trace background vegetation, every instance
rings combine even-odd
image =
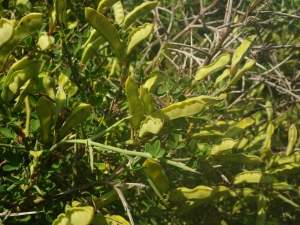
[[[0,180],[1,224],[230,224],[299,224],[300,172],[299,132],[300,103],[299,27],[299,1],[245,1],[217,0],[161,1],[157,2],[98,0],[74,1],[2,0],[0,27]]]

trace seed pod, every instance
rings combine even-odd
[[[262,173],[261,171],[247,171],[245,172],[240,173],[234,177],[234,184],[247,183],[259,183],[264,184],[271,183],[277,180],[271,175],[266,173]]]
[[[73,110],[68,118],[62,126],[59,131],[59,139],[60,139],[64,138],[73,127],[80,123],[84,121],[90,116],[91,112],[91,105],[89,104],[82,103]]]
[[[257,211],[256,224],[259,225],[265,225],[266,216],[266,212],[265,210],[267,202],[267,199],[263,193],[261,192],[258,196],[257,207]]]
[[[201,185],[191,189],[183,187],[179,188],[178,188],[171,192],[169,198],[170,201],[180,201],[200,199],[204,199],[210,197],[213,191],[213,189],[209,187]]]
[[[159,163],[151,159],[147,159],[143,164],[143,167],[148,167],[144,169],[144,170],[153,182],[159,192],[165,193],[168,192],[169,188],[168,179],[166,175],[164,173]]]
[[[119,35],[115,28],[113,26],[107,19],[107,18],[93,9],[91,8],[85,8],[85,16],[87,20],[93,27],[95,29],[105,38],[113,49],[118,59],[121,61],[125,58],[126,54],[126,50],[125,46],[120,39]]]
[[[42,70],[44,66],[45,61],[43,60],[34,60],[29,63],[27,67],[21,70],[18,70],[9,76],[7,76],[5,81],[5,85],[1,94],[2,99],[6,102],[10,102],[19,90],[29,79],[33,77],[37,77],[38,75]],[[26,64],[26,58],[22,63]]]
[[[46,73],[45,74],[43,78],[43,86],[46,92],[49,96],[51,99],[55,100],[56,93],[55,92],[55,82],[53,78]]]
[[[149,36],[153,30],[154,26],[153,24],[145,23],[145,24],[136,28],[129,34],[127,46],[127,50],[126,54],[129,55],[132,51],[134,47]]]
[[[2,69],[5,64],[7,60],[7,59],[11,53],[23,39],[39,29],[42,25],[43,14],[41,13],[30,13],[22,18],[19,22],[17,26],[14,30],[14,33],[12,38],[3,45],[0,49],[0,70]]]
[[[92,221],[92,224],[99,224],[119,225],[130,225],[130,223],[122,217],[118,215],[107,215],[95,214]]]
[[[236,50],[232,58],[231,68],[230,69],[231,75],[235,75],[238,70],[239,66],[241,62],[244,58],[245,56],[250,50],[257,36],[258,35],[251,35],[253,36],[248,36],[241,44]]]
[[[297,140],[298,136],[298,134],[296,126],[293,124],[292,124],[289,129],[288,134],[288,145],[286,149],[286,156],[290,156],[292,154],[293,150],[293,148]]]
[[[197,81],[202,80],[212,73],[216,71],[221,69],[229,63],[231,57],[230,54],[220,54],[222,55],[218,56],[214,62],[207,66],[200,67],[197,71],[195,76],[195,80]]]
[[[157,6],[158,2],[156,1],[150,2],[152,1],[147,1],[136,7],[129,13],[125,16],[124,23],[124,27],[128,27],[140,17],[145,15],[148,13]]]
[[[124,18],[124,11],[121,1],[116,2],[115,4],[113,4],[112,8],[114,12],[115,22],[116,20],[117,24],[121,24],[123,22]]]
[[[0,48],[12,38],[14,33],[15,21],[13,20],[8,20],[4,18],[1,18],[0,21]]]
[[[131,123],[134,128],[138,128],[139,125],[144,113],[144,110],[143,105],[140,99],[139,100],[138,88],[137,84],[134,81],[132,77],[133,76],[128,76],[128,77],[125,83],[125,92],[128,100],[129,106],[129,112],[132,116],[131,121]]]
[[[37,101],[36,105],[36,109],[41,128],[41,139],[43,143],[45,143],[50,140],[51,134],[51,130],[54,124],[55,107],[54,103],[50,101],[50,100],[43,96]]]

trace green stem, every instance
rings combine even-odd
[[[18,146],[7,144],[0,143],[0,146],[3,147],[11,148],[16,149],[25,149],[25,146],[19,145],[21,146]]]
[[[144,152],[139,152],[127,150],[122,149],[111,146],[109,146],[99,143],[92,141],[89,139],[84,140],[80,139],[74,139],[72,140],[67,140],[63,142],[66,143],[75,143],[89,145],[95,146],[95,148],[93,149],[100,151],[111,151],[119,153],[125,155],[130,155],[139,156],[145,158],[150,158],[154,160],[157,160],[151,154]],[[201,173],[192,168],[189,167],[181,163],[172,161],[172,160],[161,158],[157,159],[162,162],[179,168],[185,170],[196,173],[201,174]]]
[[[28,95],[25,99],[26,116],[26,120],[24,132],[26,138],[27,137],[29,136],[30,120],[31,112],[29,99]]]
[[[129,119],[133,116],[128,116],[124,118],[114,124],[105,130],[100,133],[93,136],[94,137],[89,138],[89,140],[94,141],[97,139],[101,138],[104,135],[108,132],[112,130],[112,129],[116,127],[125,120]]]

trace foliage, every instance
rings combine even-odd
[[[299,220],[299,178],[296,174],[300,171],[299,136],[299,57],[298,17],[299,3],[285,0],[281,4],[260,1],[199,1],[166,1],[120,1],[112,0],[90,1],[10,1],[2,0],[0,30],[0,148],[1,182],[0,187],[1,217],[4,224],[173,224],[296,224]]]

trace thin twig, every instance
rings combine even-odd
[[[2,213],[0,213],[0,217],[7,217],[5,216],[13,217],[24,216],[29,215],[33,215],[37,214],[44,213],[44,211],[35,211],[27,212],[13,213],[9,213],[9,211]]]

